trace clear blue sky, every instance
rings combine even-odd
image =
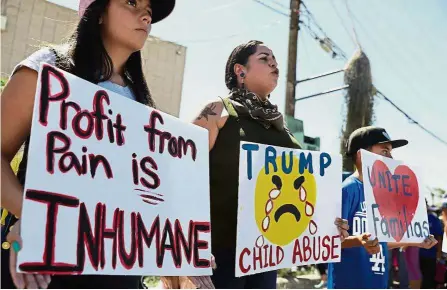
[[[447,95],[446,91],[447,75],[446,71],[447,65],[447,1],[437,0],[418,1],[400,0],[390,1],[382,0],[356,1],[348,0],[349,7],[358,21],[353,21],[360,43],[370,59],[374,84],[408,114],[443,139],[447,141]],[[252,39],[262,40],[273,50],[279,63],[281,76],[278,88],[272,93],[272,101],[284,109],[289,19],[266,8],[252,0],[177,0],[177,5],[173,13],[167,20],[153,26],[152,35],[187,46],[187,55],[180,117],[185,120],[191,120],[206,101],[227,93],[224,81],[224,71],[226,61],[234,46]],[[447,188],[447,146],[434,139],[415,125],[409,123],[406,118],[384,101],[376,98],[375,113],[375,124],[386,128],[392,138],[407,138],[411,144],[394,152],[395,157],[419,168],[424,180],[424,186]],[[340,136],[345,109],[343,92],[337,92],[297,103],[296,117],[304,121],[306,135],[322,137],[321,149],[330,152],[339,152]],[[328,36],[351,57],[356,48],[352,40],[352,22],[347,12],[345,0],[306,1],[307,6]],[[345,61],[332,59],[303,28],[299,35],[298,62],[298,79],[345,67]],[[341,74],[297,86],[297,97],[303,96],[341,86],[343,79]],[[275,3],[288,7],[289,0],[262,0],[266,3],[286,13],[286,9]],[[78,0],[50,0],[73,7],[77,6]],[[342,20],[348,31],[342,26]]]

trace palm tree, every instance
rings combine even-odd
[[[345,95],[347,111],[345,119],[345,123],[342,129],[341,148],[340,147],[342,154],[345,150],[345,145],[351,133],[358,128],[371,125],[373,121],[373,113],[375,89],[372,83],[371,69],[369,60],[365,53],[359,48],[354,54],[347,64],[345,70],[344,81],[349,87],[346,96]],[[343,171],[354,171],[354,163],[352,159],[343,154]]]

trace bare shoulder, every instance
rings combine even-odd
[[[196,118],[196,120],[206,120],[219,118],[224,108],[223,102],[220,98],[216,98],[216,99],[206,102],[204,106],[203,105],[199,114]]]
[[[227,116],[227,112],[221,98],[216,98],[205,103],[205,105],[201,107],[200,111],[194,120],[193,123],[202,127],[210,129],[210,127],[215,127],[220,128],[220,125],[224,119],[225,121]]]

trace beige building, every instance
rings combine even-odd
[[[74,28],[78,20],[76,11],[49,2],[45,0],[1,0],[1,76],[7,78],[15,65],[46,43],[61,43],[70,33]],[[186,47],[159,39],[154,37],[150,37],[143,49],[142,53],[144,61],[143,67],[151,92],[155,99],[159,109],[175,116],[179,116],[186,52]]]

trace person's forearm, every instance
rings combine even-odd
[[[11,213],[18,217],[20,217],[22,209],[23,189],[13,172],[9,163],[2,156],[1,161],[1,207]]]
[[[401,242],[400,242],[388,242],[387,245],[389,250],[397,248],[406,247],[419,247],[420,245],[420,243]]]
[[[410,242],[388,242],[387,244],[389,249],[391,250],[391,249],[403,247],[424,247],[424,243]],[[438,242],[438,252],[440,251],[439,247],[440,245],[439,241],[441,241],[441,237],[435,237],[435,238]],[[429,245],[430,248],[435,245],[433,243],[430,247]]]
[[[361,247],[362,246],[361,237],[359,236],[349,236],[342,242],[341,246],[342,248],[346,248]]]

